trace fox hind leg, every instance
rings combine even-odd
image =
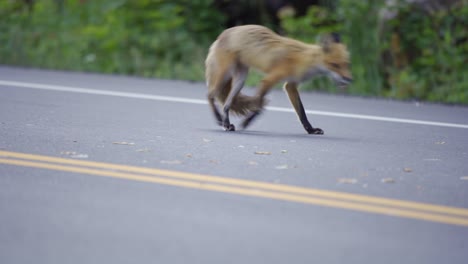
[[[215,98],[209,95],[208,97],[208,101],[211,109],[215,117],[216,121],[218,125],[222,125],[222,117],[218,109],[215,104]]]
[[[222,126],[223,124],[223,118],[215,102],[220,93],[224,93],[224,89],[225,90],[229,92],[231,89],[231,78],[224,78],[215,84],[214,85],[214,89],[211,89],[209,93],[208,94],[208,102],[213,113],[216,121],[218,125]]]
[[[232,86],[223,107],[224,116],[222,122],[223,126],[226,131],[235,131],[235,126],[230,123],[229,116],[229,111],[231,106],[234,99],[239,93],[243,87],[248,74],[248,67],[242,65],[238,65],[234,71],[232,78]]]
[[[256,111],[249,113],[249,115],[242,121],[241,125],[242,129],[246,129],[253,120],[261,114],[261,111]]]

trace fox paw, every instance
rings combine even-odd
[[[225,131],[235,131],[235,126],[233,124],[229,124],[229,125],[224,127]]]
[[[261,111],[255,111],[248,114],[246,118],[245,118],[241,124],[241,128],[244,129],[246,129],[255,118],[260,114],[261,114]]]
[[[324,133],[324,131],[322,129],[318,128],[309,128],[311,129],[307,129],[308,134],[310,134],[323,135]]]

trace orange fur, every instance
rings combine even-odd
[[[289,38],[280,36],[269,29],[258,25],[247,25],[230,28],[221,33],[217,39],[211,46],[205,62],[206,72],[205,72],[208,89],[208,99],[219,123],[223,120],[226,130],[228,121],[227,115],[229,110],[242,115],[260,112],[264,106],[265,102],[264,97],[275,84],[283,80],[294,86],[301,82],[318,75],[328,75],[340,85],[348,85],[352,78],[349,68],[349,54],[345,45],[331,37],[326,38],[319,44],[308,44]],[[265,74],[260,84],[256,95],[251,97],[243,95],[239,92],[245,81],[249,68],[253,68]],[[225,116],[224,121],[214,104],[216,99],[224,105]],[[291,100],[296,110],[298,102],[294,102],[298,96],[294,96]]]

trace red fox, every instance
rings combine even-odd
[[[229,122],[229,110],[237,114],[246,116],[240,125],[244,130],[262,111],[265,104],[265,95],[277,82],[286,81],[284,88],[305,130],[310,134],[324,134],[323,129],[312,127],[307,118],[297,88],[299,83],[318,75],[326,75],[333,79],[338,86],[346,87],[352,82],[352,78],[349,67],[350,56],[345,45],[340,42],[339,34],[332,34],[326,37],[317,45],[307,44],[290,38],[279,36],[268,28],[257,25],[244,25],[230,28],[221,33],[211,46],[205,62],[205,73],[208,90],[208,101],[218,123],[223,126],[226,131],[235,131],[235,126]],[[248,74],[249,67],[256,69],[265,74],[254,96],[247,96],[240,93]],[[223,116],[219,111],[214,101],[217,100],[223,105]]]

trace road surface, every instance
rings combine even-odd
[[[393,101],[302,92],[302,99],[312,125],[324,129],[325,135],[306,135],[282,90],[271,91],[269,108],[246,131],[226,132],[216,125],[205,99],[206,89],[202,83],[15,68],[0,65],[0,263],[468,263],[468,107]],[[247,88],[243,92],[250,94],[255,90]]]

